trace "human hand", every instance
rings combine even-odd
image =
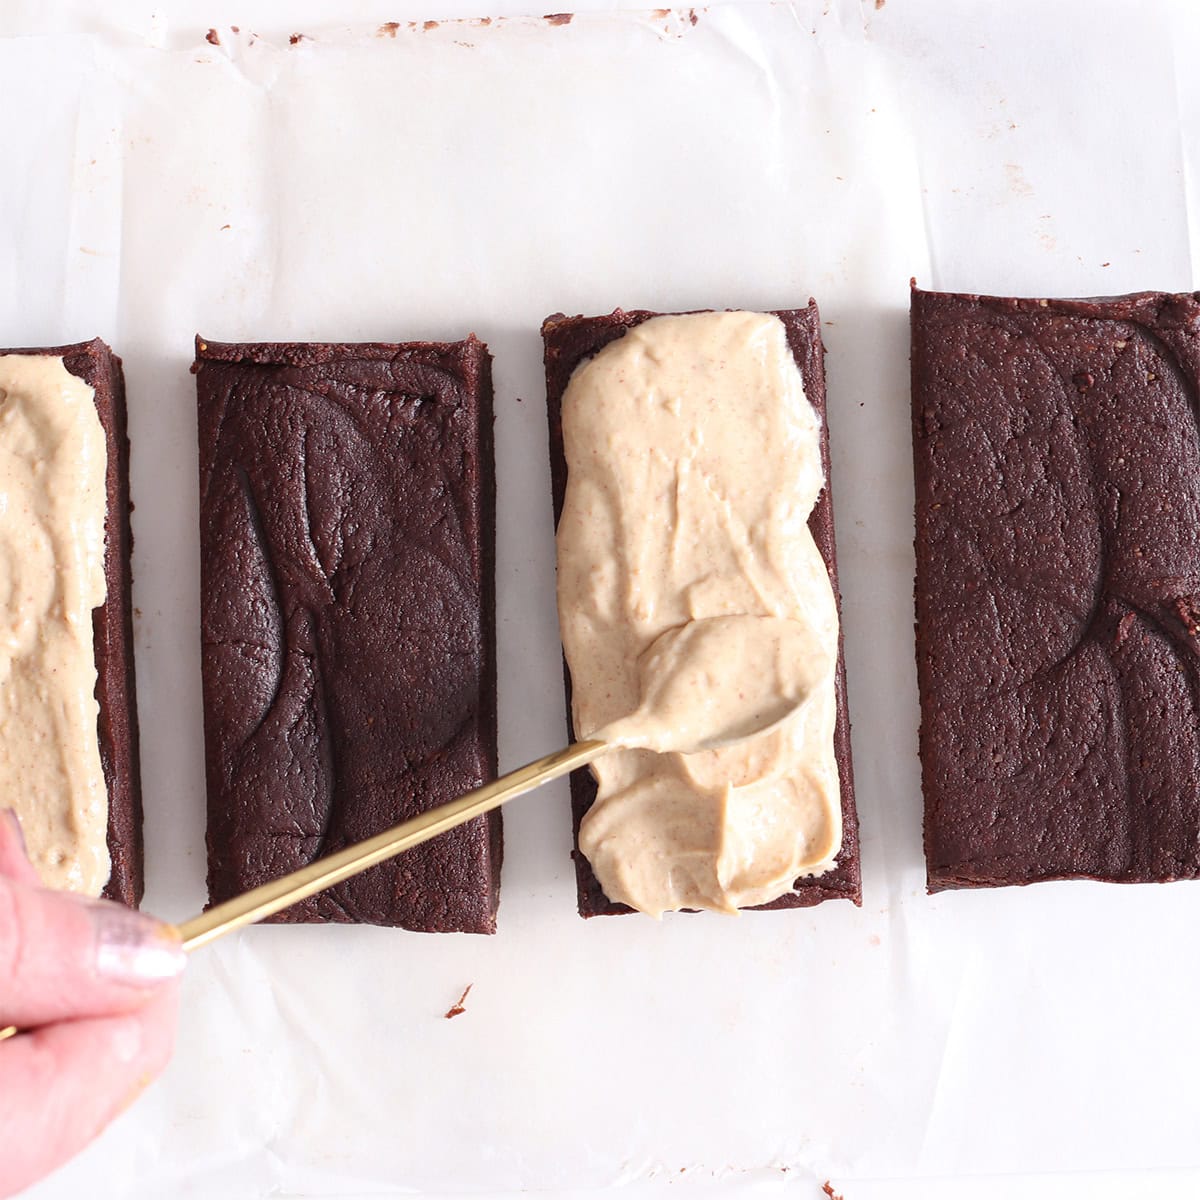
[[[174,1039],[178,994],[177,978],[186,960],[179,942],[167,926],[118,905],[45,890],[25,854],[19,823],[12,812],[0,809],[0,1029],[11,1024],[30,1031],[0,1043],[0,1196],[11,1196],[75,1155],[121,1112],[166,1065]]]

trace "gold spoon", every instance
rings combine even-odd
[[[599,731],[599,736],[572,744],[369,839],[349,847],[216,906],[176,927],[185,952],[197,949],[227,933],[263,919],[571,771],[622,745],[690,753],[700,749],[717,750],[770,730],[787,720],[808,694],[803,677],[810,654],[804,625],[782,618],[731,616],[694,620],[662,633],[638,659],[643,707]],[[800,672],[786,688],[779,685],[783,663]],[[20,1031],[12,1026],[0,1030],[0,1042]]]
[[[608,742],[594,739],[581,741],[533,762],[371,838],[344,849],[215,906],[175,927],[185,951],[193,951],[232,931],[265,918],[376,865],[592,761],[614,747]],[[0,1030],[0,1042],[20,1032],[12,1026]]]

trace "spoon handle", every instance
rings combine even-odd
[[[233,930],[258,921],[403,852],[593,760],[610,748],[607,742],[593,740],[579,742],[537,760],[457,798],[372,837],[211,908],[178,926],[184,949],[192,951]]]
[[[539,759],[459,797],[381,833],[213,907],[177,927],[185,950],[195,950],[234,930],[268,917],[295,903],[393,857],[415,846],[594,760],[611,748],[608,742],[587,739]],[[0,1041],[19,1033],[16,1027],[0,1028]]]

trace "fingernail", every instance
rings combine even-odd
[[[186,959],[178,934],[173,928],[150,917],[112,903],[100,901],[89,906],[95,932],[96,968],[98,974],[111,981],[134,987],[152,987],[182,973]]]
[[[12,832],[19,848],[24,857],[28,860],[28,850],[21,823],[14,809],[0,809],[0,815],[8,825]]]

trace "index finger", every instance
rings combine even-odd
[[[131,1010],[143,1004],[156,987],[181,973],[186,959],[177,934],[168,926],[119,905],[47,890],[0,877],[0,1027],[12,1024],[27,1028],[64,1020],[103,1016]]]

